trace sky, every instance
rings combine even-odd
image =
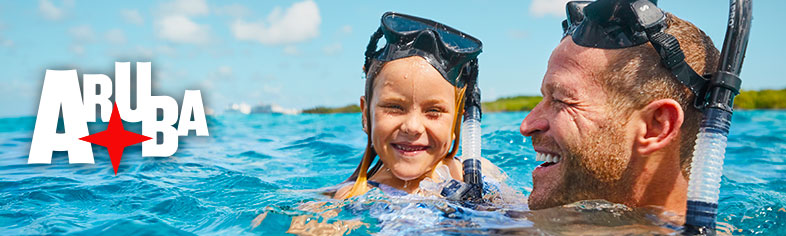
[[[479,81],[484,101],[515,95],[539,95],[540,83],[546,69],[548,57],[561,38],[561,22],[565,17],[563,0],[482,1],[478,0],[434,1],[354,1],[332,0],[226,1],[187,0],[147,1],[80,1],[64,0],[15,1],[1,0],[0,8],[0,117],[34,116],[37,110],[46,69],[76,69],[79,74],[106,74],[113,78],[115,62],[152,62],[153,95],[168,95],[180,100],[185,90],[201,89],[206,108],[220,113],[233,103],[276,104],[286,108],[304,109],[319,106],[340,106],[358,103],[363,91],[363,54],[371,34],[379,27],[380,17],[385,11],[394,11],[432,19],[461,30],[483,41],[483,52],[479,57],[480,70]],[[783,67],[784,44],[779,9],[786,9],[786,1],[760,0],[754,2],[754,17],[749,44],[741,76],[743,89],[786,89],[785,76],[773,69]],[[693,23],[706,32],[719,48],[722,44],[728,12],[728,2],[715,0],[668,1],[662,0],[658,3],[661,8]]]

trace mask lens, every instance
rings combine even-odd
[[[383,23],[388,27],[394,31],[400,34],[407,34],[417,32],[426,29],[431,28],[431,27],[421,22],[412,20],[407,18],[396,15],[390,14],[383,19]]]
[[[433,23],[420,21],[421,20],[398,15],[390,14],[383,17],[383,24],[397,33],[405,35],[428,29],[432,30],[440,36],[442,42],[451,50],[459,52],[470,52],[478,49],[480,45],[476,40],[462,36],[462,33],[453,31],[442,27],[438,28],[434,27]]]

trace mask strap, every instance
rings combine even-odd
[[[696,97],[694,105],[697,109],[702,109],[706,85],[708,80],[701,76],[689,66],[685,60],[685,56],[678,41],[674,36],[664,32],[666,25],[666,14],[662,12],[658,7],[648,0],[638,0],[630,5],[638,21],[638,27],[643,28],[649,40],[661,58],[661,62],[681,83],[689,88]]]
[[[466,86],[462,88],[456,88],[455,94],[457,98],[456,109],[456,114],[453,120],[453,129],[455,137],[452,150],[444,158],[453,158],[457,153],[460,144],[460,140],[461,124],[464,111],[464,106],[465,102],[464,95],[467,88]]]
[[[363,71],[367,73],[373,58],[377,53],[377,44],[379,40],[383,35],[382,29],[381,27],[374,33],[373,33],[367,46],[365,53],[365,60],[363,68]]]

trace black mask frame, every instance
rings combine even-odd
[[[381,24],[377,31],[372,35],[365,54],[364,72],[368,72],[372,59],[386,62],[411,56],[420,56],[427,60],[448,82],[457,87],[462,87],[477,77],[477,57],[482,51],[482,42],[474,37],[455,29],[432,20],[394,12],[385,12],[381,18]],[[377,41],[384,36],[387,44],[381,49],[377,51]]]

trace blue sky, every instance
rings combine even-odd
[[[75,1],[41,0],[37,1],[0,1],[0,117],[36,115],[45,69],[77,69],[79,73],[113,74],[115,61],[151,61],[153,69],[153,94],[181,98],[185,89],[201,89],[207,108],[220,111],[232,103],[272,104],[301,109],[319,105],[338,106],[357,102],[363,91],[362,56],[370,34],[378,27],[381,14],[387,11],[396,11],[434,19],[464,31],[483,40],[484,50],[480,57],[480,82],[484,100],[516,95],[537,95],[548,57],[561,37],[560,23],[564,16],[564,0],[488,1],[322,1],[318,0],[238,1],[171,0],[167,1]],[[744,89],[786,88],[784,76],[775,69],[783,65],[784,46],[778,9],[786,9],[786,1],[757,0],[754,4],[754,22],[742,76]],[[713,0],[672,1],[660,0],[660,7],[699,26],[713,38],[717,48],[722,45],[729,2]]]

